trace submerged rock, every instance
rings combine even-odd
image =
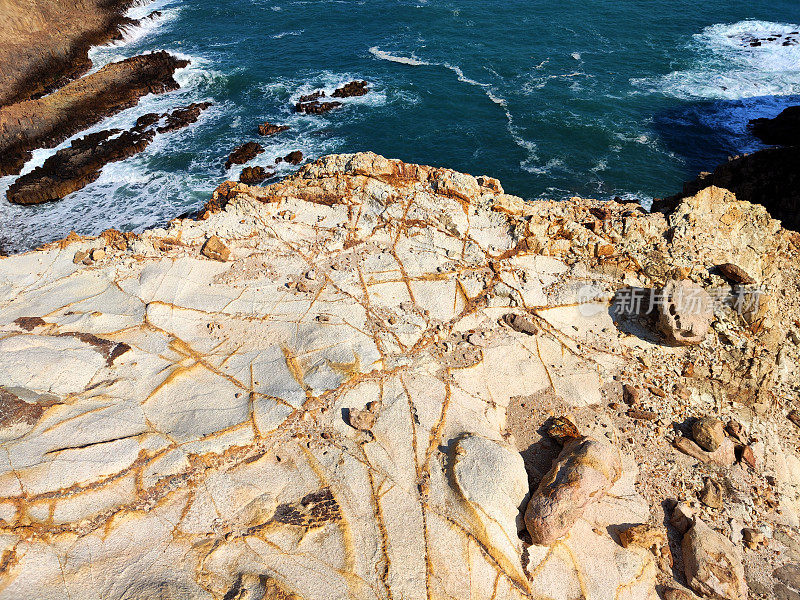
[[[606,442],[583,437],[571,441],[566,444],[550,471],[545,475],[536,491],[532,495],[525,512],[525,524],[534,544],[550,545],[567,534],[589,504],[598,500],[609,490],[620,476],[622,468],[619,451]]]
[[[289,130],[289,126],[282,126],[273,124],[269,122],[265,122],[260,124],[258,128],[259,134],[263,136],[271,136]]]

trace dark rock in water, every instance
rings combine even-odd
[[[368,93],[369,90],[367,81],[351,81],[333,92],[332,97],[339,98],[345,98],[349,97],[362,96]]]
[[[275,173],[267,170],[260,166],[254,167],[246,167],[239,176],[239,182],[252,185],[256,185],[261,183],[269,177],[271,177]]]
[[[15,204],[30,205],[59,200],[96,180],[106,164],[123,160],[145,150],[157,134],[182,128],[196,121],[201,113],[211,103],[200,103],[181,108],[160,116],[152,112],[139,118],[132,129],[125,131],[117,129],[98,132],[73,141],[70,147],[60,150],[46,160],[43,165],[16,180],[8,189],[7,195],[8,201]],[[166,119],[166,125],[154,128],[162,119]]]
[[[771,119],[766,118],[762,118],[751,120],[749,124],[753,134],[767,144],[774,145],[800,145],[800,106],[795,106],[784,109],[778,116]]]
[[[11,185],[7,193],[9,203],[25,205],[38,204],[62,199],[67,195],[84,187],[98,178],[103,166],[108,163],[122,160],[143,151],[152,141],[156,133],[151,129],[144,131],[129,130],[121,133],[121,130],[107,130],[88,135],[72,142],[71,147],[60,150],[41,166],[30,173],[21,177]]]
[[[304,95],[298,99],[298,103],[306,103],[315,101],[326,96],[325,91],[320,90],[310,94]]]
[[[258,128],[259,134],[263,136],[269,136],[289,130],[289,126],[276,125],[268,122],[263,122]]]
[[[263,153],[264,149],[260,144],[251,141],[243,144],[234,149],[227,161],[225,165],[226,170],[235,164],[244,164],[256,156]]]
[[[316,100],[309,102],[298,102],[295,106],[295,112],[307,114],[323,114],[329,111],[342,106],[342,103],[337,101],[323,102]]]
[[[155,52],[108,65],[96,72],[69,84],[49,96],[0,108],[0,175],[18,174],[31,155],[31,151],[38,148],[52,148],[71,136],[99,122],[104,118],[135,105],[141,97],[151,93],[161,93],[179,88],[173,76],[177,69],[187,66],[189,62],[172,56],[165,52]]]
[[[195,103],[191,104],[186,107],[177,109],[166,115],[165,124],[156,129],[158,133],[166,133],[180,129],[194,123],[198,120],[201,113],[213,104],[209,102],[203,102],[201,103]]]
[[[295,165],[299,164],[303,159],[303,155],[301,151],[297,150],[290,153],[284,157],[280,157],[276,158],[275,163],[278,164],[282,162],[286,162]]]
[[[668,198],[654,200],[652,206],[654,212],[668,212],[674,209],[683,198],[689,197],[708,187],[713,186],[726,189],[735,194],[737,199],[760,204],[766,207],[772,217],[781,220],[786,228],[800,232],[800,146],[792,146],[766,149],[751,154],[737,157],[718,167],[711,173],[701,174],[696,180],[686,183],[682,193]]]

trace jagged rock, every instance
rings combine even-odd
[[[725,439],[724,425],[720,419],[713,417],[703,417],[696,420],[692,423],[692,435],[695,442],[703,449],[709,452],[715,452]]]
[[[261,183],[268,178],[274,175],[274,171],[268,171],[259,165],[255,167],[247,167],[243,169],[238,180],[242,183],[252,185]]]
[[[691,592],[687,590],[679,588],[667,588],[664,592],[664,600],[699,600],[697,596]]]
[[[359,96],[363,96],[369,92],[368,83],[367,81],[357,81],[352,81],[338,88],[332,93],[332,97],[339,98],[343,98]]]
[[[265,122],[260,124],[258,128],[259,134],[263,136],[270,136],[289,130],[289,126],[282,126],[273,124],[269,122]]]
[[[225,164],[225,168],[228,169],[233,165],[238,164],[244,164],[265,151],[261,145],[255,142],[249,141],[235,148],[232,152]]]
[[[316,115],[323,114],[337,108],[341,107],[342,103],[337,101],[321,102],[318,100],[303,102],[301,98],[301,101],[295,104],[294,108],[296,113],[312,114]]]
[[[743,564],[735,546],[724,536],[711,529],[699,518],[695,517],[693,527],[684,535],[681,546],[683,555],[685,573],[689,587],[702,596],[709,596],[733,600],[747,600],[748,588],[745,577]]]
[[[722,487],[715,481],[709,477],[704,480],[704,486],[699,495],[699,498],[702,503],[711,508],[718,509],[722,508],[723,502],[723,496]]]
[[[381,401],[373,401],[368,403],[363,409],[350,409],[349,414],[349,424],[354,428],[363,431],[370,431],[374,425],[382,406]]]
[[[704,340],[713,318],[713,305],[711,297],[703,288],[687,280],[672,280],[660,292],[661,300],[657,305],[657,324],[660,331],[670,343],[685,345],[698,344]]]
[[[621,475],[621,462],[619,451],[608,443],[584,437],[567,443],[549,472],[545,475],[536,491],[532,495],[525,512],[525,524],[534,544],[550,545],[568,533],[588,505],[602,497]]]
[[[188,65],[189,61],[176,58],[163,51],[135,57],[107,65],[98,71],[71,83],[50,95],[10,106],[0,107],[0,175],[18,174],[34,149],[54,147],[71,136],[126,108],[136,105],[140,97],[150,93],[161,93],[179,88],[173,76],[175,71]]]
[[[163,115],[149,114],[138,119],[133,129],[125,131],[111,130],[98,132],[73,141],[69,147],[59,150],[39,167],[17,179],[8,189],[7,198],[12,204],[30,205],[59,200],[97,180],[106,164],[123,160],[144,151],[154,139],[157,133],[171,132],[195,122],[210,103],[196,103]],[[167,122],[162,127],[153,127],[163,119]]]
[[[659,551],[667,542],[666,532],[655,526],[648,524],[638,524],[630,527],[619,532],[620,542],[624,548],[633,545],[652,550],[655,546]]]
[[[761,530],[753,528],[744,528],[742,531],[743,540],[746,546],[751,549],[756,549],[757,547],[765,542],[765,536]]]
[[[683,199],[696,196],[703,191],[715,188],[729,191],[740,201],[745,201],[763,205],[775,219],[780,219],[785,227],[796,231],[800,230],[800,152],[800,146],[789,146],[762,150],[748,155],[739,156],[718,167],[711,173],[701,174],[696,180],[686,183],[682,193],[676,196],[653,202],[652,209],[656,211],[669,212],[678,206]]]
[[[717,267],[721,274],[726,278],[734,283],[748,285],[754,284],[755,281],[745,270],[738,266],[731,263],[723,263]]]
[[[793,106],[785,109],[778,115],[773,118],[760,118],[752,120],[749,123],[752,133],[766,144],[775,145],[800,145],[800,106]]]
[[[295,165],[300,164],[303,160],[303,153],[298,150],[291,152],[284,157],[280,157],[276,158],[275,163],[278,164],[282,162],[286,162],[290,164]]]
[[[582,437],[576,425],[567,417],[555,417],[546,424],[546,434],[561,444],[564,445],[571,441]]]
[[[223,262],[227,261],[230,255],[230,250],[218,236],[211,236],[205,243],[201,249],[201,254],[210,259]]]
[[[682,536],[692,526],[694,513],[690,507],[685,502],[678,502],[674,508],[670,519],[670,523]]]

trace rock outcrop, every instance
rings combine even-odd
[[[69,147],[60,150],[50,157],[39,167],[17,179],[7,190],[7,200],[13,204],[30,205],[59,200],[97,180],[104,166],[133,156],[145,150],[157,134],[175,131],[196,122],[202,111],[209,107],[210,103],[196,103],[163,115],[151,114],[141,117],[131,130],[109,130],[97,132],[73,141]]]
[[[725,189],[735,195],[737,199],[765,206],[773,217],[781,220],[784,226],[796,231],[800,230],[800,146],[765,149],[754,153],[733,158],[710,173],[703,173],[696,179],[684,185],[682,194],[661,200],[655,200],[652,207],[654,211],[668,212],[674,209],[682,200],[696,195],[702,191],[713,187]]]
[[[234,165],[244,164],[248,162],[265,151],[261,145],[255,142],[251,141],[236,147],[231,153],[225,164],[225,168],[228,169]]]
[[[6,459],[0,466],[0,598],[300,598],[317,600],[349,598],[655,599],[657,583],[675,584],[659,541],[637,525],[660,525],[667,498],[693,502],[704,481],[692,471],[708,468],[672,448],[673,428],[713,406],[744,424],[740,436],[757,436],[767,444],[760,470],[722,467],[737,490],[719,509],[697,506],[696,515],[722,532],[734,517],[748,527],[767,523],[774,537],[746,552],[771,575],[796,536],[800,473],[794,452],[798,430],[786,415],[799,398],[795,385],[798,347],[789,340],[799,311],[797,239],[757,207],[715,189],[683,202],[669,215],[649,214],[627,204],[586,200],[530,203],[506,194],[497,180],[358,154],[324,157],[278,183],[259,188],[232,182],[220,186],[198,220],[182,219],[135,236],[111,232],[95,239],[74,236],[39,251],[0,259],[0,432]],[[727,261],[741,266],[768,290],[783,289],[780,320],[771,306],[755,330],[723,301],[702,345],[671,347],[650,336],[648,321],[613,313],[611,301],[621,289],[660,289],[678,268],[704,289],[733,289],[715,270]],[[570,514],[571,526],[544,545],[530,543],[522,519],[527,494],[568,459],[540,429],[549,414],[568,414],[574,430],[614,450],[606,483],[592,487],[605,493]],[[623,404],[622,381],[640,391]],[[630,417],[628,409],[656,415],[652,420]],[[689,579],[702,581],[705,571],[688,569]]]
[[[189,65],[188,61],[177,58],[165,52],[155,52],[108,65],[96,72],[70,83],[48,96],[0,108],[0,175],[18,174],[34,149],[53,147],[75,134],[99,122],[104,118],[136,104],[141,96],[151,93],[162,93],[179,87],[173,76],[176,70]]]
[[[92,66],[87,54],[91,47],[118,38],[124,28],[136,25],[136,21],[124,16],[123,12],[134,3],[130,0],[74,0],[67,2],[48,0],[1,0],[0,5],[0,106],[22,101],[48,93],[87,71]]]
[[[787,108],[774,118],[762,118],[751,120],[749,124],[753,134],[767,144],[789,146],[800,145],[800,105]]]

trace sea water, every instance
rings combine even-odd
[[[741,0],[586,0],[582,2],[546,2],[542,0],[219,0],[215,2],[160,0],[133,8],[130,15],[138,18],[158,9],[162,15],[126,32],[122,42],[91,51],[95,67],[144,52],[163,48],[192,62],[176,74],[181,90],[144,99],[140,104],[91,128],[130,127],[139,115],[206,100],[215,104],[190,128],[159,136],[143,154],[107,166],[96,182],[56,203],[21,208],[0,200],[0,246],[7,251],[26,250],[69,233],[94,234],[110,227],[139,231],[199,209],[219,182],[237,177],[242,167],[223,168],[231,149],[247,140],[258,140],[267,150],[249,165],[273,165],[276,158],[298,149],[309,159],[335,152],[375,151],[388,157],[498,177],[507,191],[531,200],[574,196],[637,199],[643,203],[679,191],[683,182],[733,156],[763,147],[746,130],[749,118],[777,115],[784,107],[800,102],[800,45],[782,45],[785,38],[800,27],[800,3],[796,0],[749,1]],[[329,92],[355,78],[369,81],[369,95],[345,100],[342,108],[320,116],[296,115],[291,108],[300,95],[319,89]],[[271,138],[258,138],[257,125],[265,120],[292,128]],[[36,151],[25,172],[42,163],[54,150]],[[748,39],[780,36],[777,41],[751,47]],[[282,164],[277,176],[286,176],[298,167]],[[14,178],[2,178],[1,195]]]

